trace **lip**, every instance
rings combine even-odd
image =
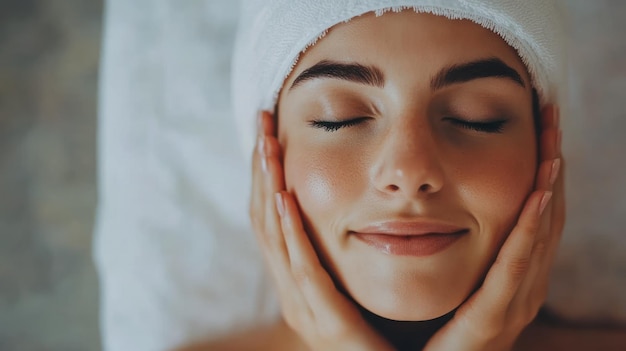
[[[373,224],[350,233],[366,244],[386,254],[394,255],[423,257],[433,255],[442,251],[451,246],[462,237],[469,232],[469,229],[446,223],[431,221],[415,221],[411,222],[381,222]]]

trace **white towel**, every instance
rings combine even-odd
[[[94,250],[100,276],[101,319],[103,351],[149,351],[170,350],[179,345],[225,333],[230,333],[273,318],[278,309],[247,219],[247,200],[251,176],[249,164],[241,162],[229,103],[227,70],[238,4],[229,0],[182,2],[178,0],[107,0],[101,75],[99,141],[99,207]],[[607,42],[619,43],[619,34],[603,23],[619,18],[619,14],[604,14],[607,2],[567,2],[573,10],[578,9],[577,30],[571,35],[584,43],[574,47],[579,63],[576,67],[580,87],[570,99],[579,105],[562,123],[573,127],[564,134],[565,148],[569,148],[569,190],[568,227],[555,268],[549,304],[574,321],[626,321],[626,284],[623,231],[626,193],[623,186],[624,170],[614,166],[621,161],[619,131],[624,129],[619,114],[619,92],[619,75],[607,76],[620,67],[593,70],[615,60],[615,52]],[[256,7],[246,9],[244,28],[254,24],[249,22]],[[589,38],[603,38],[601,46]],[[614,117],[598,123],[598,117]],[[261,99],[246,108],[253,110]]]
[[[302,52],[324,35],[327,30],[334,25],[371,11],[380,15],[386,11],[396,11],[411,8],[419,12],[427,12],[455,19],[469,19],[497,33],[510,45],[517,50],[529,71],[542,103],[558,101],[558,87],[564,83],[564,36],[561,15],[563,11],[556,1],[542,0],[318,0],[244,0],[233,61],[232,94],[234,112],[244,154],[249,157],[253,148],[255,129],[254,119],[260,109],[273,109],[281,87]]]

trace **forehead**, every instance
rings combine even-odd
[[[418,78],[422,73],[424,80],[430,79],[432,73],[445,66],[492,57],[499,58],[522,74],[525,81],[530,80],[525,66],[515,50],[511,47],[497,34],[469,20],[454,20],[426,13],[417,13],[411,10],[406,10],[399,12],[390,12],[380,16],[368,13],[332,27],[326,35],[304,53],[286,81],[286,86],[293,82],[296,76],[307,68],[322,60],[350,61],[379,67],[391,78],[403,79],[407,77]]]

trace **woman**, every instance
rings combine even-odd
[[[559,125],[555,89],[554,57],[541,58],[543,43],[528,46],[522,33],[517,38],[494,18],[482,16],[483,11],[492,11],[507,20],[518,18],[515,11],[535,15],[528,2],[518,8],[478,0],[469,11],[462,2],[433,9],[427,6],[389,11],[375,2],[345,23],[334,22],[318,41],[306,49],[281,85],[273,111],[259,114],[257,146],[253,158],[253,187],[250,216],[277,290],[285,323],[276,325],[272,349],[351,350],[508,350],[537,313],[546,295],[550,268],[564,224]]]

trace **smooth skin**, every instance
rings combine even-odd
[[[451,21],[441,17],[404,11],[379,17],[367,15],[338,26],[304,55],[286,82],[279,100],[278,117],[264,111],[259,119],[259,141],[253,160],[253,187],[250,216],[278,292],[285,324],[296,334],[290,349],[331,350],[384,350],[421,348],[426,341],[425,350],[510,350],[522,330],[533,320],[546,296],[549,273],[563,227],[564,215],[558,111],[554,106],[545,106],[541,113],[538,139],[532,115],[530,79],[517,53],[493,33],[469,21]],[[419,218],[438,218],[468,228],[469,234],[441,253],[420,258],[381,254],[353,240],[351,233],[371,220]],[[385,78],[383,83],[366,85],[340,79],[312,79],[294,87],[296,77],[323,60],[377,67]],[[432,78],[447,68],[486,58],[495,58],[520,74],[518,81],[500,77],[486,77],[437,87]],[[399,321],[425,321],[445,315],[456,309],[456,314],[432,335],[405,328],[381,328],[371,323],[373,314]],[[467,120],[486,122],[505,116],[507,121],[497,133],[466,128]],[[334,130],[323,130],[317,121],[345,121],[360,117],[359,123]]]
[[[530,77],[517,53],[496,34],[470,21],[454,21],[440,16],[404,11],[381,16],[365,15],[335,27],[303,55],[285,83],[279,98],[277,113],[277,137],[284,151],[283,159],[285,187],[297,200],[306,230],[322,263],[340,289],[371,313],[388,319],[400,321],[423,321],[441,317],[456,308],[472,293],[483,278],[507,235],[511,232],[534,185],[538,164],[537,128],[534,120]],[[447,249],[434,255],[416,257],[380,253],[363,243],[355,233],[378,222],[403,222],[416,220],[440,222],[467,229],[468,233]],[[329,78],[333,71],[314,79],[302,80],[320,67],[320,61],[362,65],[378,73],[373,85],[349,80],[350,72],[335,66],[344,79]],[[482,130],[473,123],[492,124],[500,121],[504,124]],[[504,75],[515,71],[515,79]],[[339,128],[338,122],[351,123]],[[453,71],[468,65],[473,68]]]
[[[303,55],[284,85],[289,88],[303,71],[323,59],[378,66],[384,73],[387,84],[375,87],[328,79],[314,79],[281,93],[277,117],[266,111],[259,114],[257,147],[253,157],[253,187],[250,216],[268,268],[277,288],[283,318],[272,324],[183,350],[369,350],[418,349],[435,350],[510,350],[519,337],[515,350],[621,350],[626,338],[623,332],[570,329],[541,323],[527,329],[545,299],[550,271],[564,225],[565,207],[558,107],[549,105],[542,108],[538,135],[534,135],[529,77],[517,54],[493,33],[466,21],[453,21],[405,11],[376,18],[369,14],[338,26]],[[472,217],[484,225],[471,228],[482,240],[454,244],[461,248],[437,255],[462,264],[465,269],[438,272],[448,278],[428,284],[427,273],[414,281],[381,279],[361,290],[353,270],[340,257],[353,255],[362,271],[369,272],[368,261],[387,268],[384,277],[423,265],[421,260],[386,257],[358,246],[337,246],[337,238],[346,244],[346,209],[365,214],[376,204],[421,204],[427,209],[435,202],[456,215],[448,219],[461,222]],[[436,91],[418,83],[427,81],[442,66],[495,56],[520,73],[525,87],[495,77],[455,85]],[[454,102],[467,107],[461,114],[481,118],[494,116],[493,106],[499,104],[515,122],[504,127],[502,136],[476,133],[447,124],[447,113],[455,112]],[[386,329],[372,322],[370,310],[406,321],[421,316],[438,316],[455,308],[457,312],[431,332],[421,333],[420,324],[389,322]],[[312,119],[336,117],[340,119],[367,115],[365,123],[330,132],[311,128]],[[406,295],[388,293],[394,285],[408,287]],[[454,148],[451,140],[465,140],[469,148]],[[458,284],[455,295],[442,294],[451,283]],[[466,250],[479,260],[458,261]],[[491,151],[487,152],[471,143],[482,139]],[[412,27],[416,15],[426,28]],[[382,293],[393,297],[376,306]],[[470,280],[453,274],[459,271],[469,273]],[[459,157],[459,149],[472,158]],[[367,144],[360,137],[367,131]],[[462,183],[467,191],[455,190]],[[380,196],[361,199],[363,194]]]
[[[558,110],[551,106],[545,108],[542,115],[543,126],[541,153],[542,160],[537,177],[537,186],[528,199],[517,224],[502,247],[483,284],[459,309],[453,319],[434,335],[424,350],[510,350],[520,333],[534,318],[546,296],[550,268],[562,232],[564,213],[563,182],[562,172],[553,173],[554,159],[560,159]],[[254,160],[254,190],[251,208],[255,228],[266,260],[276,284],[285,321],[299,336],[303,344],[301,349],[320,350],[393,350],[392,346],[363,320],[356,306],[337,290],[331,278],[321,265],[302,225],[297,203],[292,195],[284,189],[281,148],[275,135],[275,124],[271,115],[265,111],[261,118],[261,132]],[[298,343],[291,339],[291,347]]]
[[[487,345],[494,350],[510,348],[520,331],[533,319],[546,295],[547,283],[538,288],[520,280],[528,266],[517,263],[529,258],[539,224],[539,213],[549,202],[560,164],[557,148],[558,131],[544,124],[538,143],[532,112],[530,80],[519,57],[499,36],[470,21],[453,21],[437,16],[406,11],[379,17],[367,15],[336,27],[303,55],[285,84],[278,103],[279,116],[270,116],[261,121],[261,168],[269,175],[270,193],[279,192],[276,214],[267,193],[252,196],[251,216],[256,233],[273,233],[283,231],[285,243],[271,239],[264,248],[281,297],[284,319],[312,349],[385,349],[384,340],[390,340],[394,347],[422,346],[424,341],[405,339],[413,330],[376,325],[377,333],[370,328],[375,315],[398,321],[425,321],[438,318],[461,306],[454,316],[429,343],[430,347],[446,349],[456,340],[468,348],[468,340],[476,340],[478,350]],[[413,218],[434,218],[467,228],[472,233],[441,253],[420,258],[380,254],[354,240],[352,233],[373,220],[409,220]],[[458,81],[443,86],[432,83],[448,69],[492,57],[519,74],[515,79],[498,75]],[[324,77],[300,79],[319,67],[319,62],[355,63],[377,71],[374,83]],[[495,132],[465,128],[466,120],[485,122],[506,116],[506,123]],[[508,317],[497,314],[511,302],[520,293],[527,304]],[[488,278],[474,296],[466,301],[489,270]],[[562,231],[563,217],[555,219],[554,232]],[[339,128],[329,123],[359,121]],[[355,304],[371,314],[364,318]],[[532,283],[539,273],[532,265]],[[537,251],[546,251],[541,239]],[[546,119],[557,120],[553,110]]]

